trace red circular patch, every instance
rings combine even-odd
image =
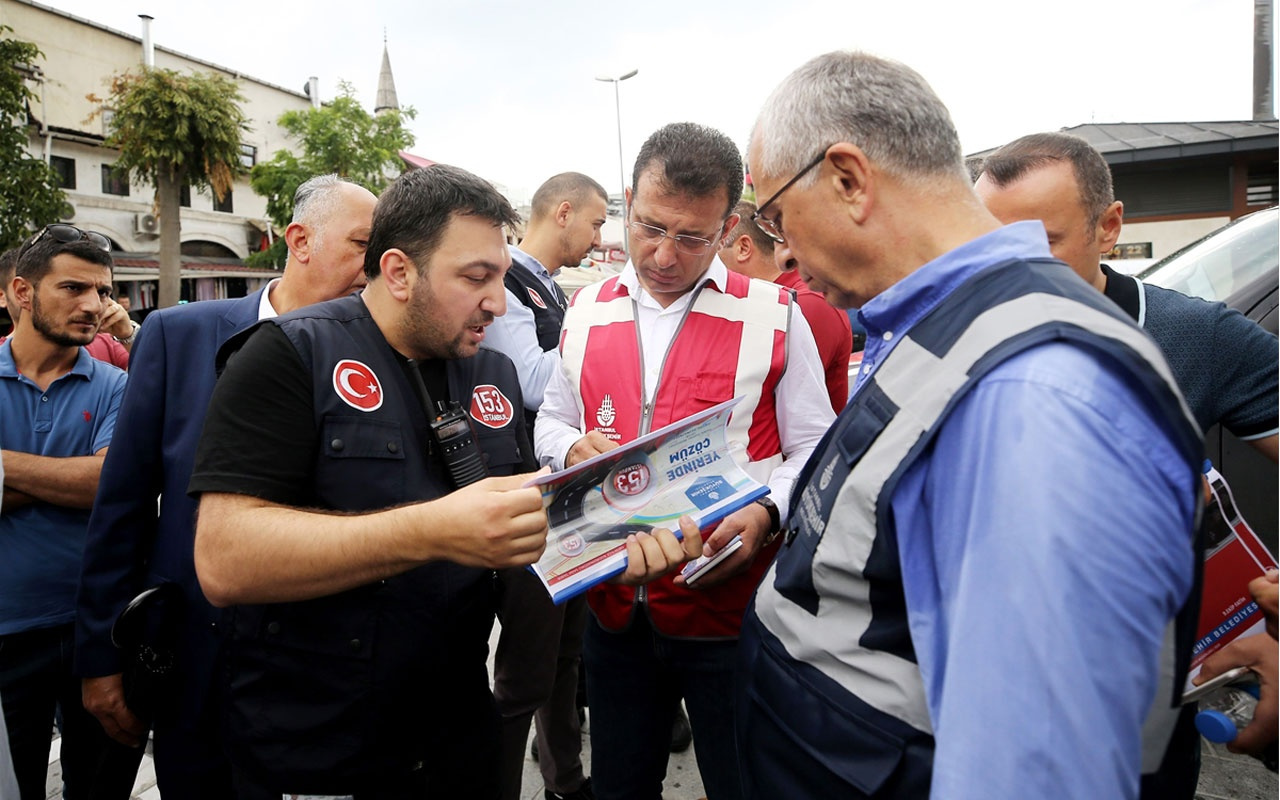
[[[650,472],[646,463],[635,463],[622,468],[613,476],[613,484],[618,493],[625,496],[633,496],[641,494],[648,488],[650,481]]]
[[[490,428],[497,429],[505,427],[511,422],[515,415],[515,409],[507,397],[495,385],[488,384],[478,386],[473,390],[470,413],[474,420]]]
[[[540,308],[547,309],[547,306],[541,295],[536,290],[527,287],[527,291],[533,303]]]
[[[337,363],[333,372],[333,383],[335,391],[342,400],[352,407],[365,412],[374,411],[382,405],[383,394],[380,382],[370,367],[356,360],[344,359]]]

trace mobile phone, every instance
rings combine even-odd
[[[1238,667],[1227,671],[1185,692],[1182,699],[1183,705],[1195,702],[1216,690],[1226,685],[1237,682],[1243,682],[1253,673],[1249,667]]]
[[[702,556],[690,562],[682,568],[681,573],[684,577],[687,584],[691,585],[703,575],[717,565],[731,554],[741,547],[743,543],[740,536],[735,536],[730,542],[713,556]]]

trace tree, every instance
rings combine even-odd
[[[283,229],[290,223],[293,212],[293,197],[299,185],[314,176],[333,173],[379,194],[402,169],[399,152],[412,146],[416,138],[404,125],[417,115],[413,108],[385,111],[375,116],[368,113],[354,97],[354,88],[343,81],[339,86],[339,96],[323,107],[284,113],[277,122],[298,144],[299,155],[287,150],[277,151],[269,161],[260,162],[251,172],[250,183],[254,191],[267,199],[267,214],[278,229]],[[246,262],[255,265],[282,265],[286,254],[283,240],[278,238],[271,249],[251,256]]]
[[[12,28],[0,25],[0,83],[0,250],[16,246],[33,230],[56,221],[67,213],[68,207],[65,194],[59,187],[56,175],[43,160],[32,156],[27,150],[28,138],[28,122],[27,103],[35,97],[25,82],[25,75],[43,54],[34,44],[12,38]]]
[[[90,100],[103,103],[114,112],[106,145],[121,150],[115,167],[126,171],[134,182],[155,186],[157,211],[160,221],[160,273],[158,306],[165,307],[177,304],[180,293],[180,249],[181,237],[180,196],[183,185],[210,189],[220,201],[231,189],[236,175],[242,172],[240,159],[241,135],[249,129],[239,103],[244,100],[235,81],[214,73],[182,73],[167,69],[145,68],[140,72],[113,76],[106,100],[90,95]]]

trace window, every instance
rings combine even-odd
[[[242,143],[240,146],[240,162],[242,167],[246,169],[250,169],[256,165],[256,159],[257,147],[252,145]]]
[[[1252,164],[1248,166],[1247,181],[1247,204],[1251,206],[1266,206],[1275,205],[1280,199],[1280,191],[1277,186],[1277,179],[1276,162],[1260,164]]]
[[[220,201],[214,192],[213,207],[215,211],[227,213],[233,213],[233,203],[232,201],[233,193],[229,188],[226,194]]]
[[[75,159],[58,156],[50,156],[50,166],[55,174],[59,188],[72,190],[76,189]]]
[[[191,186],[185,183],[180,190],[180,207],[189,208],[191,207]]]
[[[102,174],[102,193],[125,197],[129,196],[129,183],[125,174],[121,171],[115,169],[113,165],[103,164],[101,168]]]

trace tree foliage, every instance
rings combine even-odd
[[[250,182],[255,192],[267,199],[267,215],[280,230],[292,220],[294,195],[299,185],[314,176],[333,173],[378,194],[403,170],[399,152],[412,146],[415,139],[405,123],[416,116],[415,109],[391,110],[373,116],[359,104],[349,83],[339,83],[339,96],[322,107],[284,113],[277,122],[297,144],[294,151],[280,150],[268,161],[259,162],[251,171]],[[249,264],[283,263],[284,246],[278,239],[272,250],[250,256]]]
[[[16,246],[34,230],[56,221],[68,211],[66,195],[58,186],[56,175],[42,159],[32,156],[28,151],[28,120],[27,103],[35,98],[18,66],[34,65],[43,55],[34,44],[12,38],[12,28],[0,25],[0,250]]]
[[[145,68],[141,72],[118,74],[111,79],[108,97],[103,99],[90,95],[90,101],[103,103],[114,112],[106,145],[121,151],[115,167],[126,171],[133,182],[149,184],[156,188],[156,203],[161,225],[159,306],[164,307],[178,302],[180,279],[180,192],[184,185],[200,188],[208,187],[219,200],[231,190],[236,175],[242,171],[240,159],[241,136],[248,128],[240,104],[244,99],[235,81],[215,73],[182,73],[167,69]]]
[[[245,100],[236,81],[215,73],[183,73],[168,69],[145,68],[140,72],[128,72],[112,77],[108,97],[103,101],[113,113],[106,145],[121,151],[115,166],[128,172],[132,181],[155,185],[164,178],[197,188],[210,188],[219,200],[232,188],[235,177],[241,172],[240,153],[242,134],[249,129],[239,104]]]

